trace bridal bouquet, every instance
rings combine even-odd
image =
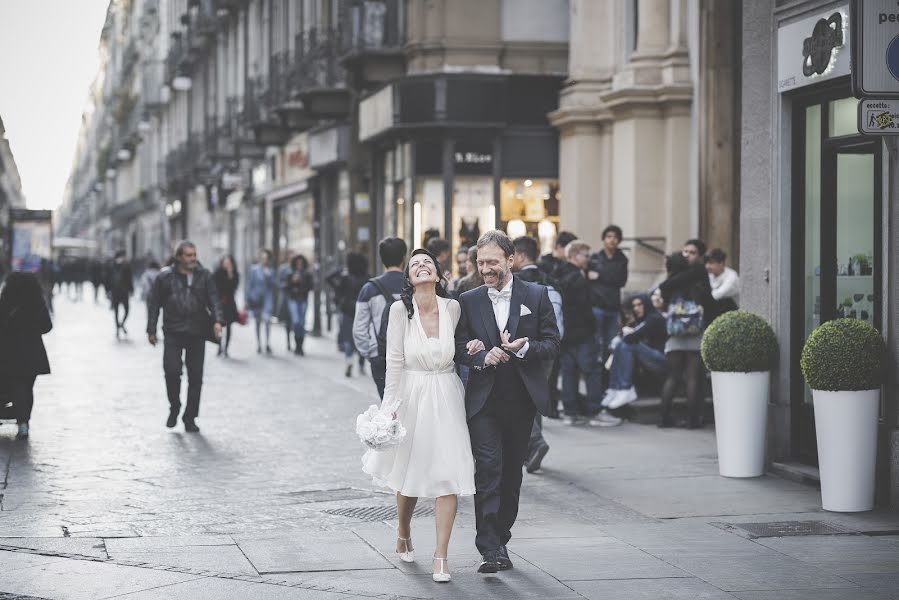
[[[356,434],[365,445],[374,450],[379,450],[401,444],[406,434],[406,430],[400,422],[381,412],[377,406],[373,404],[363,413],[357,416],[356,423]]]

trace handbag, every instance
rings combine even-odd
[[[670,304],[667,319],[667,332],[670,337],[681,337],[692,336],[701,334],[704,326],[703,311],[703,307],[692,300],[681,298],[675,298]]]
[[[246,325],[248,321],[248,312],[246,308],[238,311],[238,315],[237,322],[242,326]]]

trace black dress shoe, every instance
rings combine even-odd
[[[200,428],[192,421],[188,422],[184,422],[185,431],[187,432],[196,433],[200,431]]]
[[[482,561],[478,569],[478,573],[496,573],[501,569],[498,560],[498,551],[487,551],[482,556]]]
[[[526,471],[529,473],[533,473],[540,469],[543,459],[546,455],[549,449],[549,445],[545,443],[541,445],[531,454],[526,463]]]
[[[176,411],[170,413],[166,422],[166,427],[170,428],[174,428],[177,423],[178,414],[180,414]]]
[[[509,570],[513,568],[513,564],[509,556],[507,548],[505,545],[502,545],[497,552],[497,561],[499,566],[499,570],[502,571]]]

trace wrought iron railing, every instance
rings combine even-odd
[[[347,4],[348,17],[344,27],[344,51],[348,53],[399,48],[406,42],[405,14],[402,0],[350,0]]]
[[[309,29],[298,34],[295,39],[295,84],[298,90],[303,91],[313,88],[331,88],[344,87],[346,83],[346,72],[339,62],[343,47],[340,29]]]

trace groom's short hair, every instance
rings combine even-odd
[[[486,232],[479,239],[477,243],[477,248],[479,249],[491,244],[496,244],[504,252],[507,257],[510,257],[514,254],[515,250],[513,242],[509,236],[503,231],[494,229]]]

